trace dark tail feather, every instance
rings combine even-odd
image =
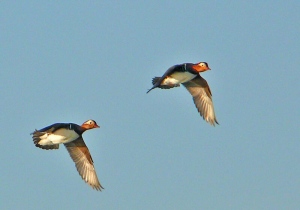
[[[147,94],[152,90],[157,87],[154,86],[145,93]]]
[[[154,77],[152,80],[153,87],[146,92],[148,93],[152,90],[158,87],[159,85],[160,84],[156,84],[160,78],[161,77]]]
[[[152,84],[155,85],[161,77],[154,77],[152,80]]]

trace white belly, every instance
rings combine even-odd
[[[41,145],[52,145],[56,144],[67,143],[76,140],[79,136],[75,131],[71,130],[64,129],[60,129],[52,133],[46,133],[42,136],[40,136],[41,141],[40,139],[39,144]]]
[[[197,75],[192,74],[188,72],[177,72],[173,74],[172,75],[172,76],[165,78],[161,85],[175,85],[189,81],[196,77]]]

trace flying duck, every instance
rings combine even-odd
[[[186,63],[175,65],[171,67],[166,71],[162,77],[154,77],[152,80],[153,87],[146,92],[148,93],[155,88],[168,89],[178,87],[182,84],[189,91],[193,98],[194,103],[198,111],[205,121],[212,125],[219,124],[216,118],[213,105],[212,98],[212,94],[208,84],[206,80],[200,76],[199,72],[204,72],[210,69],[206,61],[193,64],[194,63]]]
[[[32,134],[33,141],[36,147],[43,149],[49,150],[54,149],[58,149],[60,144],[64,144],[72,159],[75,163],[77,170],[84,181],[88,184],[94,189],[99,190],[104,189],[101,185],[99,181],[93,164],[93,160],[90,153],[88,148],[85,143],[81,135],[87,130],[101,127],[93,120],[86,120],[81,126],[73,123],[56,123],[46,127],[39,130],[35,130]]]

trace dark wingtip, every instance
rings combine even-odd
[[[100,185],[101,186],[92,186],[92,188],[100,192],[105,189]]]
[[[101,191],[105,189],[105,188],[100,185],[100,189],[99,190]]]
[[[215,118],[215,123],[219,125],[219,123]]]
[[[213,120],[206,121],[209,123],[209,124],[215,127],[217,123],[218,126],[219,124],[219,122],[215,119]]]

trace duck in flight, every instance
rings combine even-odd
[[[64,144],[71,157],[74,162],[78,172],[82,179],[94,189],[99,190],[104,189],[99,182],[90,152],[83,139],[82,134],[87,130],[101,127],[93,120],[88,120],[81,125],[82,126],[72,123],[56,123],[46,127],[39,130],[35,130],[32,134],[33,141],[36,147],[43,149],[50,150],[59,148],[59,144]]]
[[[168,89],[178,87],[182,84],[189,92],[192,95],[194,103],[198,111],[205,121],[212,125],[219,124],[216,117],[212,100],[212,95],[211,91],[207,82],[204,78],[200,76],[200,73],[204,72],[210,69],[206,61],[193,64],[194,63],[186,63],[175,65],[171,67],[164,73],[162,77],[154,77],[152,80],[153,87],[146,92],[148,93],[155,88]]]

